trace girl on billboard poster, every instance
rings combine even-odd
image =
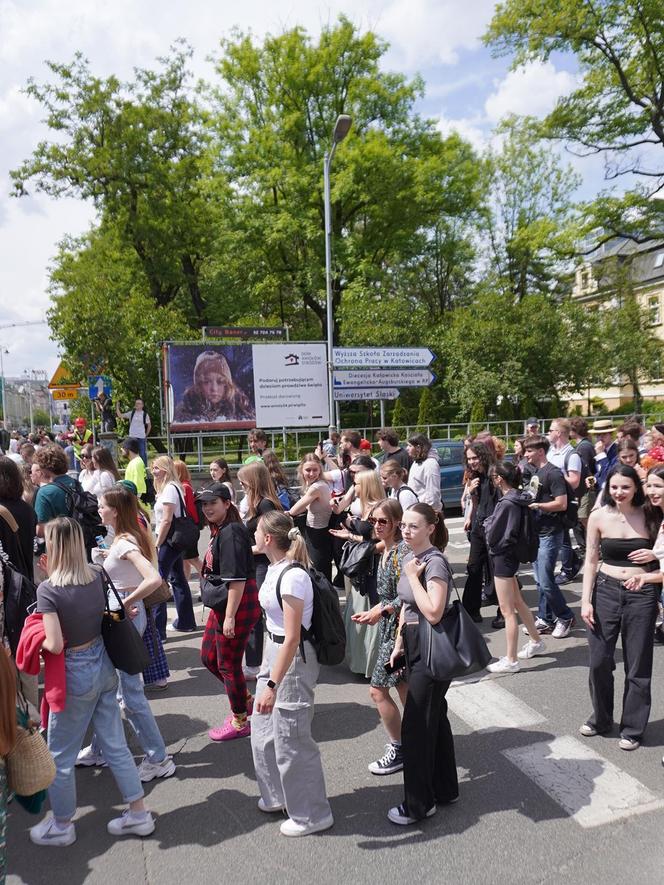
[[[214,423],[230,421],[243,421],[255,419],[255,408],[249,399],[234,382],[228,362],[219,351],[205,350],[198,355],[193,372],[193,384],[186,389],[180,401],[175,407],[174,421],[178,423]]]

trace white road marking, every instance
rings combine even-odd
[[[470,683],[453,683],[447,694],[448,704],[453,713],[463,720],[474,730],[494,731],[501,729],[512,729],[525,728],[543,723],[547,720],[539,713],[489,679]]]
[[[524,746],[503,750],[503,754],[567,812],[582,827],[589,828],[603,825],[633,815],[652,811],[664,807],[664,801],[649,790],[641,783],[595,752],[586,744],[568,735]]]

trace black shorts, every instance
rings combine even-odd
[[[515,576],[519,568],[519,564],[518,557],[514,554],[508,553],[504,554],[491,555],[491,562],[494,577],[503,578],[510,578]]]

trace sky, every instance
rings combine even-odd
[[[258,38],[300,25],[314,36],[343,13],[364,30],[371,29],[391,44],[382,66],[411,75],[422,74],[427,91],[417,110],[436,121],[443,134],[455,129],[479,148],[490,140],[492,128],[508,113],[546,115],[558,97],[570,91],[577,80],[573,60],[560,57],[545,64],[531,64],[525,69],[510,72],[508,59],[494,59],[480,41],[494,10],[493,0],[360,0],[320,3],[315,0],[245,0],[241,3],[217,0],[66,0],[0,0],[0,339],[6,376],[15,376],[33,368],[53,373],[59,359],[46,324],[6,329],[12,323],[43,321],[48,304],[48,267],[64,234],[80,235],[95,220],[91,205],[72,198],[53,199],[40,195],[17,199],[10,197],[9,171],[30,155],[39,141],[49,136],[36,103],[22,92],[29,77],[42,82],[47,74],[44,60],[68,62],[78,50],[88,58],[95,75],[130,78],[134,67],[153,67],[177,37],[184,37],[194,49],[193,69],[196,76],[209,78],[213,70],[208,58],[235,27]],[[584,177],[584,189],[595,191],[601,186],[601,171],[596,161],[569,158]]]

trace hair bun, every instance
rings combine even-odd
[[[288,540],[292,542],[299,538],[301,533],[298,527],[295,526],[289,530],[288,535]]]

